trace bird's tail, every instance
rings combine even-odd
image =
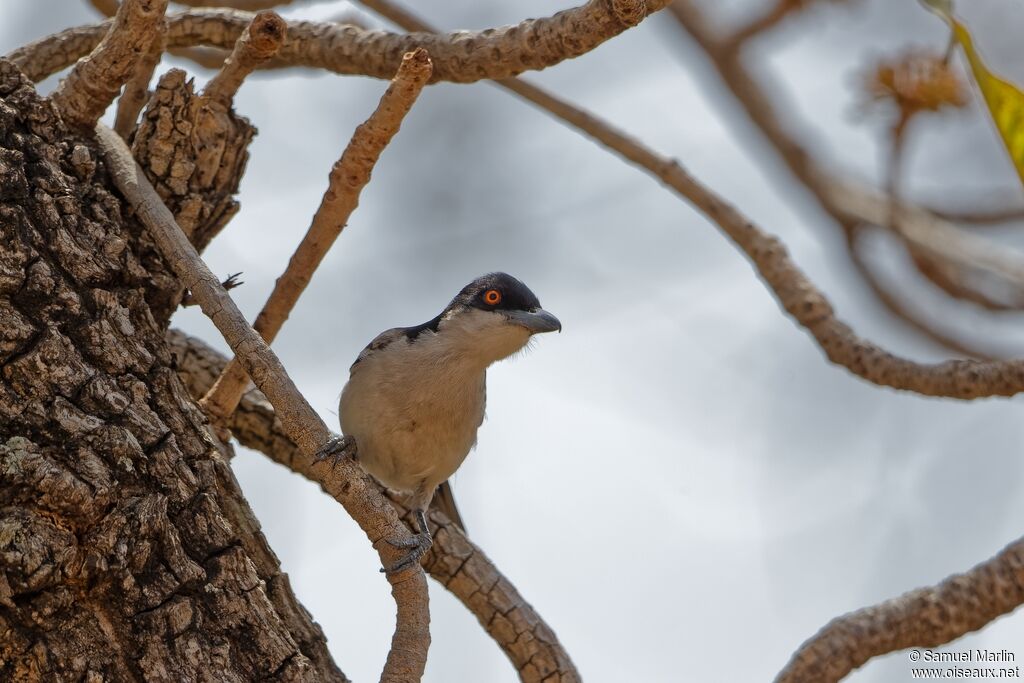
[[[432,501],[432,505],[446,516],[465,534],[466,528],[455,502],[450,482],[446,480],[438,486]]]

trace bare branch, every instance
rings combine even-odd
[[[69,29],[28,43],[8,53],[5,58],[15,63],[24,74],[33,82],[38,82],[71,66],[98,46],[114,22],[111,18],[102,23]]]
[[[139,115],[149,98],[150,94],[149,86],[156,68],[161,60],[165,48],[166,28],[166,23],[162,19],[158,24],[158,32],[150,44],[149,48],[136,65],[132,75],[125,86],[124,92],[119,99],[115,120],[114,129],[123,139],[128,140],[129,136],[136,125]]]
[[[830,360],[873,383],[927,395],[966,399],[988,396],[1011,396],[1024,390],[1024,361],[993,362],[954,360],[936,364],[922,364],[901,358],[856,335],[848,325],[837,319],[829,302],[790,258],[783,244],[775,237],[764,232],[744,215],[690,175],[674,160],[662,156],[600,119],[520,79],[505,79],[497,83],[542,108],[627,160],[654,175],[701,211],[744,251],[785,310],[816,339]],[[409,13],[394,11],[387,18],[397,21],[396,17],[410,17]],[[384,0],[372,0],[375,6],[385,5]],[[416,20],[417,29],[426,25]]]
[[[963,573],[950,576],[935,586],[914,590],[894,599],[836,618],[800,647],[776,679],[776,683],[831,683],[839,680],[874,657],[913,647],[935,647],[977,630],[1024,603],[1024,539],[1019,539],[988,560]]]
[[[121,6],[108,31],[87,59],[81,60],[49,97],[69,125],[87,128],[95,124],[120,91],[121,87],[133,73],[139,55],[148,51],[151,43],[157,39],[160,24],[167,6],[167,0],[126,0]]]
[[[290,438],[295,442],[315,479],[340,503],[365,532],[377,550],[385,567],[399,560],[403,552],[396,544],[410,538],[410,533],[359,465],[349,458],[333,463],[312,464],[313,456],[330,441],[331,432],[297,389],[278,358],[247,323],[235,304],[196,252],[152,187],[119,136],[100,124],[95,131],[114,182],[152,236],[163,256],[223,335],[256,384],[270,400]],[[381,680],[394,683],[419,681],[424,669],[430,639],[428,600],[425,578],[419,566],[388,576],[398,611],[396,628]]]
[[[944,281],[922,268],[923,274],[951,294],[995,310],[1015,309],[1024,304],[1024,253],[1017,249],[993,243],[975,232],[966,231],[940,219],[925,209],[911,204],[901,204],[897,210],[898,220],[890,221],[893,212],[884,195],[864,187],[826,178],[822,196],[829,212],[842,224],[862,222],[889,229],[902,240],[913,253],[941,266],[944,273],[960,273]],[[989,280],[1005,292],[1000,300],[986,294],[976,286],[963,284],[967,281]]]
[[[766,11],[756,16],[746,24],[737,29],[727,38],[723,39],[723,44],[728,46],[732,50],[738,49],[749,40],[770,30],[783,21],[824,0],[774,0],[772,6]],[[846,0],[833,0],[833,2],[842,2]]]
[[[993,281],[1000,288],[1009,292],[1010,301],[999,302],[972,286],[946,287],[949,293],[994,308],[1016,307],[1024,298],[1024,254],[1016,250],[999,247],[950,223],[921,207],[907,203],[899,205],[899,221],[890,222],[891,204],[884,194],[833,174],[816,163],[795,135],[786,128],[768,95],[765,87],[754,78],[737,53],[715,34],[701,11],[690,0],[676,0],[669,9],[680,24],[705,52],[727,88],[741,105],[753,124],[760,129],[799,181],[809,189],[825,211],[846,231],[857,224],[867,223],[893,229],[914,253],[925,257],[932,263],[942,263],[944,271],[969,274],[974,281],[978,276]],[[926,277],[933,275],[922,269]]]
[[[358,127],[339,160],[334,165],[329,176],[329,186],[306,234],[290,260],[284,273],[279,277],[271,294],[254,323],[254,328],[268,344],[272,342],[311,279],[314,272],[345,226],[358,203],[360,193],[370,179],[373,168],[384,149],[396,133],[430,76],[431,62],[426,50],[419,49],[406,55],[398,71],[373,114]],[[233,360],[202,402],[204,409],[217,421],[222,421],[233,412],[244,391],[248,378],[241,364]]]
[[[390,79],[396,71],[404,54],[417,48],[426,48],[434,64],[432,81],[473,82],[489,78],[505,78],[525,71],[542,69],[584,54],[643,20],[646,16],[664,7],[669,0],[589,0],[586,4],[541,19],[528,19],[514,26],[440,34],[398,34],[365,30],[349,24],[299,21],[288,22],[288,39],[277,57],[289,65],[319,68],[343,74],[357,74]],[[92,49],[105,33],[105,24],[71,29],[30,44],[7,55],[35,82],[68,66]],[[195,10],[168,16],[168,49],[202,46],[230,49],[254,15],[234,10]]]
[[[435,509],[428,516],[435,543],[423,559],[424,567],[432,577],[454,594],[475,616],[513,663],[524,683],[577,683],[581,677],[553,631],[482,551],[467,538],[457,526]],[[304,458],[275,419],[273,408],[257,390],[250,390],[244,396],[227,424],[242,445],[262,452],[273,460],[314,481],[318,481],[309,467],[309,460]],[[206,394],[226,365],[228,359],[198,340],[172,329],[166,337],[179,361],[179,371],[191,394],[196,397]],[[408,511],[391,495],[391,501],[402,516]]]
[[[738,48],[748,40],[773,28],[796,11],[810,3],[802,2],[794,2],[794,0],[774,0],[772,6],[766,11],[756,16],[747,23],[734,31],[728,38],[723,41],[734,49]]]
[[[229,107],[244,78],[279,51],[286,38],[287,23],[278,15],[270,10],[257,13],[237,41],[231,53],[216,76],[209,82],[203,92],[205,100],[224,109]]]
[[[914,330],[952,352],[965,357],[986,360],[998,360],[997,356],[955,338],[936,328],[933,324],[904,304],[900,297],[885,284],[867,261],[858,244],[860,233],[870,229],[881,230],[885,228],[864,224],[847,233],[849,253],[854,266],[880,302],[893,314]]]
[[[935,215],[944,220],[956,223],[979,225],[1004,224],[1024,220],[1024,207],[1016,206],[1008,206],[993,208],[941,208],[932,206],[927,209]]]

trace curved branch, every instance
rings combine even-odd
[[[859,243],[862,231],[869,229],[885,230],[876,226],[864,224],[847,232],[847,248],[853,265],[880,302],[895,316],[917,332],[956,354],[982,360],[998,360],[999,357],[953,337],[934,327],[933,323],[914,311],[894,292],[890,288],[874,270],[862,252]]]
[[[776,679],[776,683],[831,683],[837,681],[875,657],[913,647],[936,647],[979,629],[1024,604],[1024,539],[1019,539],[988,560],[961,574],[952,575],[935,586],[918,589],[877,605],[852,612],[835,619],[800,647]]]
[[[457,597],[476,617],[517,668],[523,683],[577,683],[581,677],[553,631],[484,554],[457,526],[436,510],[431,510],[428,518],[434,538],[432,549],[424,556],[423,565],[429,574]],[[250,390],[243,397],[227,425],[241,444],[263,453],[273,460],[314,481],[319,481],[275,417],[273,408],[257,390]],[[193,397],[200,397],[208,391],[227,363],[226,358],[200,341],[172,329],[166,337],[178,361],[179,372]],[[392,497],[392,503],[403,516],[407,511]]]
[[[343,74],[360,74],[389,80],[398,69],[403,55],[420,47],[428,50],[434,64],[432,81],[473,82],[489,78],[506,78],[528,70],[539,70],[581,55],[631,27],[667,4],[669,0],[590,0],[585,4],[541,19],[528,19],[514,26],[440,34],[400,34],[365,30],[346,23],[295,21],[287,23],[288,38],[278,55],[278,60],[294,66],[320,68]],[[77,27],[26,45],[8,55],[32,80],[38,81],[69,66],[93,49],[105,34],[109,21],[93,26]],[[236,10],[195,10],[168,16],[168,49],[202,46],[230,49],[254,15]]]
[[[92,127],[119,93],[122,85],[132,76],[140,55],[149,52],[151,44],[159,38],[161,24],[167,5],[167,0],[126,0],[119,9],[100,42],[92,49],[88,59],[79,60],[75,67],[57,87],[49,98],[68,124],[82,128]]]
[[[505,79],[498,83],[557,117],[633,164],[637,165],[662,181],[713,221],[749,258],[765,283],[794,320],[812,334],[831,361],[876,384],[932,396],[969,399],[985,396],[1011,396],[1024,391],[1024,361],[988,362],[969,360],[953,360],[937,364],[921,364],[894,355],[869,341],[858,337],[850,327],[838,319],[826,298],[791,259],[781,241],[762,230],[736,209],[690,175],[674,160],[660,155],[599,118],[568,103],[521,79]],[[426,25],[406,12],[392,7],[389,17],[392,21],[411,20],[418,29]],[[385,0],[373,0],[373,5],[391,5]]]
[[[359,465],[349,457],[338,462],[313,464],[314,455],[329,442],[332,434],[295,386],[277,357],[248,324],[232,300],[198,255],[117,134],[100,124],[96,130],[98,142],[114,182],[152,236],[163,256],[225,338],[256,384],[267,395],[290,438],[298,445],[299,458],[318,482],[340,503],[365,532],[378,551],[384,566],[389,566],[400,559],[402,552],[397,546],[411,534]],[[427,588],[423,572],[418,566],[388,576],[398,611],[396,628],[381,680],[390,683],[418,682],[424,670],[430,638]]]
[[[419,49],[406,55],[397,73],[371,116],[357,128],[341,157],[334,165],[329,175],[329,184],[310,226],[252,326],[269,344],[273,341],[311,279],[313,274],[346,225],[351,214],[357,208],[360,193],[370,179],[373,168],[384,149],[397,132],[406,114],[410,111],[431,73],[431,61],[426,51]],[[233,412],[245,389],[249,378],[239,362],[233,359],[202,401],[203,408],[216,421],[222,421]]]
[[[679,24],[706,54],[724,85],[742,107],[749,118],[775,149],[796,178],[810,191],[824,211],[845,229],[862,222],[890,228],[891,203],[884,194],[834,174],[817,163],[804,146],[784,123],[764,86],[754,77],[733,45],[728,40],[719,38],[699,7],[690,0],[675,0],[668,9]],[[899,207],[900,220],[895,225],[901,238],[918,253],[929,253],[933,258],[949,262],[949,268],[967,271],[982,270],[1012,288],[1018,298],[1024,298],[1024,254],[992,245],[919,206],[905,203]]]

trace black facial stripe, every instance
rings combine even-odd
[[[533,310],[541,307],[537,297],[527,286],[517,279],[507,274],[498,272],[485,275],[478,278],[466,286],[455,298],[446,310],[456,306],[463,306],[477,308],[483,310]],[[487,304],[484,298],[484,293],[492,289],[497,290],[501,295],[501,301],[496,305]]]
[[[402,333],[407,337],[410,342],[415,342],[418,337],[425,332],[430,331],[437,333],[442,316],[438,315],[430,321],[413,327],[401,328]]]
[[[540,303],[537,297],[524,283],[507,274],[498,272],[481,276],[462,289],[441,314],[429,321],[415,326],[395,329],[396,333],[403,335],[412,343],[427,331],[437,333],[443,316],[454,308],[475,308],[483,310],[519,310],[528,311],[540,308]],[[489,289],[496,289],[501,295],[501,301],[496,305],[490,305],[485,302],[483,296]],[[390,343],[395,338],[389,338],[386,343]]]

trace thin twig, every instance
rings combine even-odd
[[[123,93],[119,99],[115,119],[114,130],[126,141],[135,127],[140,113],[148,100],[150,95],[149,85],[165,50],[166,24],[162,19],[158,25],[158,33],[152,41],[149,48],[145,54],[138,62],[131,77],[126,84]]]
[[[746,42],[754,37],[770,30],[799,9],[809,4],[808,2],[795,2],[791,0],[776,0],[767,11],[757,15],[751,20],[737,29],[727,38],[722,41],[732,49],[737,49],[743,46]]]
[[[130,78],[136,67],[139,55],[147,53],[152,42],[157,39],[168,0],[126,0],[120,7],[101,42],[92,50],[89,58],[79,61],[68,75],[57,87],[50,97],[64,120],[71,125],[83,128],[91,128],[119,93],[122,85]]]
[[[832,173],[817,163],[779,115],[763,83],[766,77],[755,78],[743,62],[742,55],[718,37],[701,10],[690,0],[677,0],[669,6],[670,13],[705,53],[726,87],[734,96],[752,122],[774,147],[794,175],[812,194],[826,213],[845,229],[864,222],[888,227],[889,200],[885,195]],[[1024,253],[998,246],[958,228],[921,207],[904,203],[900,208],[899,235],[915,252],[928,254],[934,260],[946,261],[956,270],[977,272],[997,278],[1024,298]]]
[[[423,566],[430,575],[456,596],[479,621],[514,664],[523,683],[577,683],[581,677],[553,631],[484,553],[439,511],[431,510],[428,519],[435,542],[423,560]],[[258,391],[250,390],[244,396],[227,425],[241,444],[257,451],[297,473],[316,481],[316,475],[275,418],[273,408]],[[227,364],[226,358],[200,341],[172,329],[167,335],[168,341],[178,360],[178,368],[190,392],[197,397],[206,393]],[[394,496],[388,497],[403,516],[407,511]]]
[[[973,209],[969,208],[941,208],[932,205],[927,210],[946,221],[980,226],[987,225],[996,225],[1017,222],[1024,220],[1024,207],[1016,206],[989,208],[985,207]]]
[[[359,465],[349,457],[333,464],[311,464],[315,454],[329,443],[332,433],[298,390],[275,354],[246,322],[240,311],[195,250],[134,160],[120,137],[105,126],[97,125],[97,139],[114,182],[152,236],[164,258],[198,302],[203,311],[214,323],[256,384],[268,398],[290,439],[296,443],[300,455],[315,478],[345,509],[362,528],[376,548],[384,566],[389,566],[401,558],[403,551],[396,545],[411,538],[410,533]],[[381,679],[390,683],[419,681],[424,669],[430,638],[427,588],[423,572],[417,567],[388,576],[398,611],[396,627]]]
[[[202,93],[206,102],[224,109],[228,109],[244,78],[280,51],[286,37],[287,24],[280,16],[272,11],[266,10],[256,14],[249,25],[236,42],[231,54],[223,63],[218,73],[209,82]]]
[[[878,192],[856,185],[844,185],[833,178],[823,190],[828,213],[841,225],[865,223],[888,229],[902,241],[921,263],[931,263],[945,271],[970,274],[956,278],[956,283],[938,277],[936,273],[921,269],[922,273],[952,295],[969,300],[992,310],[1018,309],[1024,302],[1024,253],[1014,247],[999,245],[977,233],[961,229],[939,218],[922,207],[907,203],[899,204],[899,221],[892,227],[889,202]],[[1006,295],[999,300],[981,291],[977,283],[991,281],[1005,289]]]
[[[838,617],[800,647],[776,679],[776,683],[834,683],[875,657],[913,647],[926,648],[939,646],[981,628],[1024,604],[1024,539],[1019,539],[988,560],[963,573],[951,576],[934,586],[914,590],[894,599]]]
[[[853,265],[879,301],[894,315],[911,328],[952,352],[965,357],[983,360],[1001,360],[999,357],[953,337],[935,328],[933,324],[904,304],[900,297],[886,285],[868,262],[859,245],[864,230],[885,230],[877,226],[863,224],[847,233],[848,249]]]
[[[326,69],[337,73],[358,74],[390,79],[396,71],[404,54],[421,46],[429,52],[434,66],[432,81],[471,82],[486,79],[508,77],[530,70],[539,70],[586,53],[637,24],[652,13],[664,7],[670,0],[589,0],[586,4],[543,18],[525,20],[516,25],[476,31],[464,31],[440,35],[428,34],[401,35],[330,22],[289,21],[288,38],[279,55],[281,61],[292,65]],[[99,43],[109,24],[72,28],[19,48],[7,56],[36,82],[73,64]],[[252,13],[229,10],[207,9],[172,14],[168,18],[168,49],[202,46],[230,49],[253,17]]]
[[[290,260],[284,273],[279,277],[271,294],[252,327],[269,343],[273,341],[319,265],[346,225],[358,202],[360,193],[370,179],[373,168],[384,149],[396,133],[430,76],[431,62],[426,50],[419,49],[406,55],[397,73],[371,116],[357,128],[351,140],[329,174],[329,186],[306,234]],[[201,403],[215,421],[222,421],[233,412],[245,388],[248,379],[242,365],[233,360]]]

